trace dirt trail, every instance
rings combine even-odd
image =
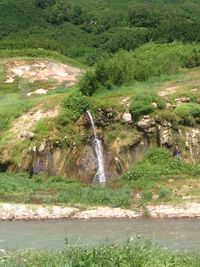
[[[195,69],[190,71],[186,74],[186,80],[184,81],[178,81],[170,84],[166,87],[165,88],[161,88],[158,94],[161,97],[166,97],[171,95],[182,89],[184,89],[184,87],[191,87],[191,90],[195,90],[195,88],[200,86],[200,81],[199,76],[200,78],[200,71],[199,69]]]
[[[169,95],[171,95],[177,92],[177,90],[182,88],[182,86],[172,86],[170,87],[164,88],[164,89],[158,92],[158,95],[161,97],[165,97]]]

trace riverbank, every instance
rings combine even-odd
[[[200,203],[189,203],[178,205],[155,205],[157,206],[149,205],[144,209],[138,209],[137,211],[119,208],[101,207],[90,208],[86,209],[80,208],[50,205],[15,204],[7,203],[0,203],[0,220],[34,220],[57,219],[71,218],[74,219],[86,219],[84,220],[99,218],[127,218],[132,219],[143,216],[147,215],[152,218],[200,218]]]

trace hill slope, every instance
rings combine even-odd
[[[0,4],[0,48],[41,48],[58,51],[68,56],[77,58],[83,62],[89,64],[94,64],[99,57],[117,52],[121,48],[128,50],[134,49],[140,45],[152,40],[160,42],[171,42],[175,40],[190,41],[200,41],[199,18],[200,12],[200,4],[196,1],[187,0],[183,1],[165,1],[157,0],[150,3],[146,1],[133,1],[127,0],[122,2],[117,0],[111,1],[93,1],[89,0],[85,1],[57,0],[22,0],[18,1],[10,0],[2,0]]]

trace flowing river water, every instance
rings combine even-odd
[[[65,245],[65,239],[67,238],[69,245],[82,245],[95,246],[103,243],[112,241],[121,242],[125,241],[129,238],[138,235],[147,237],[158,243],[159,245],[173,249],[181,249],[188,250],[200,248],[200,220],[192,219],[167,219],[163,220],[144,218],[137,219],[99,219],[84,221],[86,220],[63,220],[29,221],[0,221],[0,249],[9,250],[15,250],[31,248],[38,249],[63,249]]]

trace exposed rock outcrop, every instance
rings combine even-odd
[[[136,162],[142,160],[149,147],[164,146],[170,149],[172,154],[175,146],[179,147],[181,157],[194,164],[198,162],[200,157],[200,130],[198,127],[194,128],[181,126],[179,129],[174,129],[172,125],[169,121],[156,117],[148,116],[143,116],[138,123],[124,123],[121,119],[125,113],[118,114],[110,107],[105,110],[100,108],[96,115],[95,120],[98,126],[97,135],[102,141],[104,149],[105,167],[108,178],[120,175]],[[77,122],[77,127],[75,130],[79,131],[80,142],[72,142],[67,143],[65,139],[72,138],[71,136],[58,137],[55,141],[53,136],[39,142],[32,131],[34,123],[43,118],[55,116],[58,114],[58,109],[46,111],[40,110],[22,115],[13,125],[12,132],[18,140],[15,137],[15,142],[22,142],[29,138],[30,146],[21,150],[18,161],[13,161],[12,150],[6,147],[1,151],[0,158],[0,169],[12,171],[27,171],[31,174],[43,173],[47,173],[51,175],[59,175],[67,177],[73,177],[86,182],[91,182],[97,170],[97,164],[95,155],[92,146],[93,137],[88,126],[88,123],[84,116]],[[126,114],[128,118],[128,122],[130,118],[129,114]],[[113,131],[114,135],[110,135]]]

